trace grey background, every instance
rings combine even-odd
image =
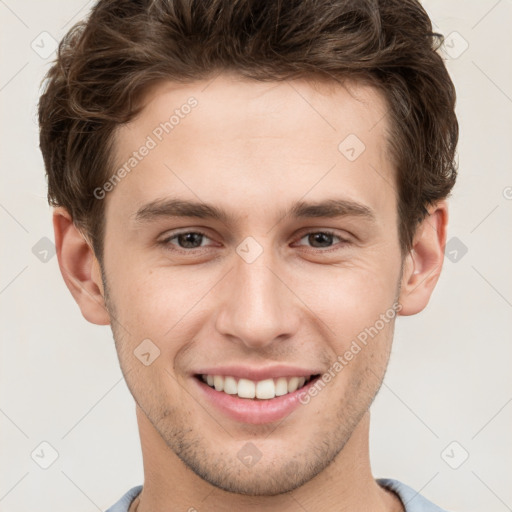
[[[511,220],[512,200],[512,29],[512,0],[429,0],[424,3],[437,29],[447,37],[446,59],[458,92],[458,112],[461,129],[459,152],[460,175],[451,202],[449,249],[441,279],[428,308],[417,317],[399,318],[390,367],[372,412],[371,457],[375,476],[398,478],[447,509],[471,512],[512,510],[511,461],[512,392],[510,331],[512,324]],[[143,483],[142,460],[132,399],[121,376],[109,327],[87,324],[64,284],[54,255],[50,208],[47,204],[43,163],[38,147],[36,108],[40,81],[52,57],[52,38],[59,40],[73,23],[85,15],[92,3],[79,1],[0,0],[0,152],[1,156],[0,221],[2,233],[0,279],[1,344],[0,349],[0,512],[106,510],[131,486]],[[41,467],[51,463],[53,450],[59,456],[46,470]]]

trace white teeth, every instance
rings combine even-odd
[[[275,392],[276,396],[280,396],[284,395],[288,393],[288,382],[286,378],[282,377],[277,379],[275,386]]]
[[[262,381],[258,381],[256,385],[256,397],[259,399],[271,399],[275,397],[275,387],[273,379],[267,379]]]
[[[281,377],[274,380],[271,378],[256,382],[251,380],[242,378],[237,381],[235,377],[230,376],[208,375],[201,375],[201,379],[211,387],[213,387],[218,391],[222,391],[231,395],[237,395],[241,398],[254,399],[254,398],[263,399],[270,399],[293,392],[302,387],[310,377]]]
[[[223,391],[224,383],[224,378],[221,376],[214,376],[214,386],[217,391]]]
[[[238,382],[238,396],[242,398],[254,398],[256,393],[256,386],[254,382],[247,379],[240,379]]]
[[[290,393],[296,391],[298,387],[299,378],[297,377],[292,377],[288,382],[288,392]]]
[[[233,377],[229,377],[229,376],[224,378],[224,392],[230,394],[237,394],[238,390],[238,386],[236,381]]]

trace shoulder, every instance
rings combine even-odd
[[[447,511],[439,507],[422,496],[417,491],[397,480],[384,478],[381,478],[376,480],[379,485],[396,493],[402,501],[406,512],[447,512]]]
[[[439,507],[420,495],[417,491],[397,480],[382,478],[377,480],[378,484],[396,493],[403,503],[406,512],[448,512]],[[141,484],[128,490],[114,505],[105,511],[108,512],[127,512],[130,505],[133,500],[139,494],[143,487]]]
[[[127,512],[131,503],[140,492],[143,488],[142,484],[137,486],[133,487],[124,494],[116,503],[106,510],[106,512]]]

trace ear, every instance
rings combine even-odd
[[[440,275],[444,258],[448,217],[448,209],[447,202],[443,200],[430,207],[429,213],[417,228],[411,250],[405,258],[404,267],[401,283],[401,290],[399,301],[403,307],[398,314],[405,316],[418,313],[426,307]]]
[[[110,325],[110,318],[104,302],[104,292],[99,263],[96,258],[92,248],[74,224],[70,214],[63,208],[58,207],[53,210],[53,222],[57,257],[61,273],[67,286],[80,308],[85,319],[92,323],[100,325]]]

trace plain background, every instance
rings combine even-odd
[[[512,201],[512,0],[429,0],[424,3],[437,29],[447,37],[446,60],[458,92],[458,113],[461,130],[459,150],[459,178],[451,200],[450,243],[441,279],[428,308],[418,316],[399,319],[389,371],[372,411],[371,456],[375,476],[400,479],[446,509],[467,512],[512,510],[512,390],[510,333],[512,325],[511,219]],[[130,487],[144,482],[134,403],[121,375],[109,327],[87,324],[65,286],[52,250],[53,233],[42,160],[39,150],[36,110],[40,80],[55,54],[47,56],[53,38],[59,40],[73,23],[84,17],[93,3],[80,0],[0,1],[0,53],[1,158],[0,221],[2,232],[0,276],[1,351],[0,356],[0,512],[106,510]],[[53,452],[59,456],[47,470],[40,467],[51,462]]]

